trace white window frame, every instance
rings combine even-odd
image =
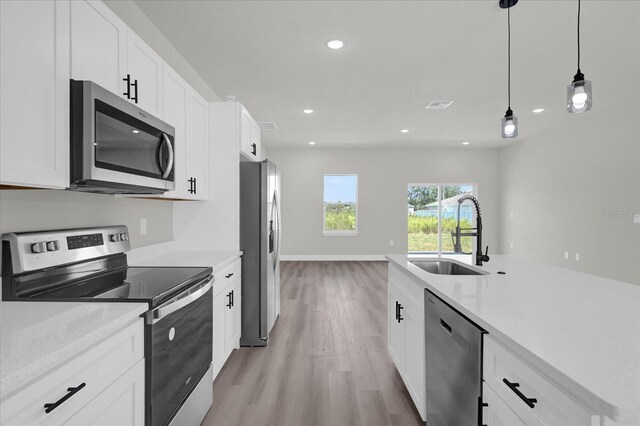
[[[359,231],[358,209],[359,199],[359,178],[358,174],[352,173],[330,173],[326,174],[323,174],[323,183],[322,200],[323,210],[322,231],[324,236],[357,236]],[[356,183],[356,199],[355,203],[342,203],[345,204],[355,204],[355,230],[326,230],[325,226],[326,224],[326,204],[338,204],[336,203],[326,203],[324,199],[324,181],[327,176],[351,176],[355,177]]]
[[[423,254],[428,255],[436,255],[441,258],[443,255],[449,256],[453,254],[449,253],[443,253],[442,248],[442,188],[446,186],[468,186],[472,187],[471,195],[477,198],[478,196],[478,183],[408,183],[407,188],[415,186],[430,186],[438,188],[438,232],[438,247],[437,252],[424,252],[408,251],[408,242],[407,245],[407,252],[411,255],[419,255]],[[472,252],[475,252],[475,246],[476,242],[474,239]],[[476,226],[476,220],[474,215],[473,220],[473,226]],[[408,223],[407,221],[405,228],[408,231]]]

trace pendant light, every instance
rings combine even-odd
[[[582,113],[590,110],[592,105],[592,94],[591,83],[589,80],[585,80],[584,75],[580,69],[580,21],[581,1],[578,0],[578,13],[577,36],[578,58],[578,68],[573,80],[567,87],[567,109],[569,113]]]
[[[511,77],[510,54],[511,47],[510,34],[510,7],[517,5],[518,0],[500,0],[499,5],[502,9],[506,8],[508,12],[508,102],[509,106],[504,116],[501,121],[501,134],[502,138],[507,139],[516,138],[518,135],[518,118],[514,115],[510,105],[511,83]]]

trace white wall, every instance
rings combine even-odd
[[[478,183],[478,193],[483,215],[484,241],[489,247],[489,253],[497,253],[498,231],[498,150],[453,149],[449,150],[421,149],[327,149],[309,147],[302,149],[269,149],[269,158],[281,168],[282,182],[282,255],[345,255],[349,256],[368,255],[383,255],[389,253],[407,253],[407,188],[409,183]],[[323,236],[323,174],[358,174],[358,224],[359,232],[357,236]],[[394,246],[390,246],[389,240],[394,240]]]
[[[614,279],[640,284],[640,224],[634,224],[633,212],[640,215],[640,129],[638,125],[640,109],[631,106],[627,111],[607,112],[596,105],[593,111],[579,115],[566,115],[566,125],[548,129],[545,134],[500,150],[500,250],[505,253]],[[569,251],[569,260],[564,259],[564,251]],[[580,253],[580,261],[575,260],[575,253]],[[637,98],[640,91],[636,90],[633,95]]]

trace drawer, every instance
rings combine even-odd
[[[218,271],[214,273],[215,280],[213,286],[213,297],[214,297],[226,288],[237,279],[241,278],[241,260],[239,257],[230,264]]]
[[[62,424],[104,390],[107,385],[114,381],[137,362],[144,358],[144,324],[142,319],[137,318],[135,322],[118,331],[88,350],[76,356],[34,382],[2,403],[0,421],[1,425],[47,425]],[[44,404],[54,403],[69,394],[68,389],[80,386],[84,383],[83,387],[49,413],[45,413]]]
[[[393,282],[401,291],[405,297],[406,301],[414,307],[417,311],[422,312],[424,308],[425,286],[415,282],[413,278],[391,263],[389,265],[389,281]]]
[[[599,425],[599,417],[568,395],[527,363],[505,348],[490,336],[486,335],[484,341],[483,373],[485,382],[519,417],[524,419],[533,414],[547,426],[570,426]],[[537,400],[531,408],[522,398],[532,398]],[[518,383],[517,387],[507,385],[506,380],[511,384]],[[522,396],[518,395],[516,391],[520,392]]]
[[[484,381],[483,384],[483,402],[484,404],[482,416],[482,425],[491,426],[545,426],[536,416],[531,413],[523,413],[528,416],[524,418],[519,417]]]

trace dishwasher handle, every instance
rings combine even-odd
[[[449,335],[452,335],[452,327],[446,322],[445,322],[441,317],[440,322],[441,327],[445,329]]]

